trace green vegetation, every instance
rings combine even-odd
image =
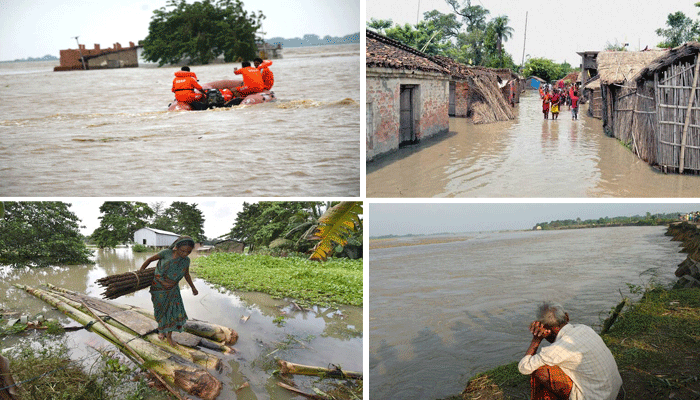
[[[444,14],[436,10],[425,12],[423,20],[414,25],[407,24],[394,26],[393,21],[370,19],[366,26],[429,55],[440,55],[449,57],[461,63],[497,68],[508,68],[516,70],[516,66],[511,55],[502,51],[502,44],[513,36],[513,28],[508,26],[509,20],[507,16],[498,16],[487,22],[489,10],[479,5],[472,5],[471,0],[461,3],[456,0],[447,0],[448,4],[453,7],[454,13]],[[462,22],[458,21],[458,16],[462,18]]]
[[[535,225],[534,230],[539,226],[543,230],[566,229],[576,229],[602,227],[625,226],[652,226],[665,225],[678,220],[678,213],[658,214],[653,215],[647,211],[646,216],[621,216],[611,218],[607,217],[596,219],[581,220],[580,218],[573,220],[557,220],[549,222],[542,222]]]
[[[4,202],[4,215],[0,220],[0,265],[24,266],[28,265],[38,267],[54,265],[77,264],[89,264],[92,253],[86,246],[83,238],[79,231],[79,221],[77,216],[69,210],[70,204],[59,202]]]
[[[558,64],[551,60],[543,58],[528,58],[523,65],[523,76],[536,76],[548,82],[550,82],[561,79],[569,73],[573,71],[571,65],[566,62]]]
[[[150,249],[146,246],[140,244],[136,244],[132,247],[132,251],[136,253],[140,253],[149,251]]]
[[[679,11],[668,15],[666,24],[666,28],[662,28],[656,29],[655,33],[665,40],[657,45],[659,46],[657,47],[668,48],[676,47],[688,41],[696,41],[700,40],[700,21],[697,21],[687,16],[683,12]],[[700,2],[696,2],[695,6],[700,8]]]
[[[119,359],[112,352],[104,352],[81,363],[71,360],[67,346],[61,342],[52,342],[40,337],[36,347],[29,344],[15,347],[5,354],[9,360],[12,373],[16,382],[22,382],[29,379],[33,380],[17,387],[18,400],[165,400],[166,396],[150,388],[144,380],[136,378],[137,382],[132,382],[137,375],[137,371],[129,367],[124,360]],[[86,373],[84,365],[92,363]]]
[[[334,259],[320,263],[297,257],[278,258],[264,255],[246,255],[231,253],[217,253],[193,260],[194,266],[192,270],[199,277],[230,290],[264,292],[276,298],[292,298],[302,305],[348,305],[361,306],[363,299],[363,267],[362,260]]]
[[[659,399],[663,398],[696,399],[700,390],[700,372],[697,367],[700,363],[700,289],[667,289],[656,285],[646,290],[641,300],[627,308],[607,334],[602,336],[615,358],[624,383],[624,389],[627,399]],[[527,376],[519,375],[516,362],[483,373],[471,379],[462,395],[452,399],[526,399],[529,392],[529,381]]]
[[[238,59],[253,59],[256,55],[255,35],[265,17],[260,10],[257,14],[245,11],[241,0],[205,0],[189,4],[184,0],[169,0],[167,6],[154,11],[149,27],[149,34],[143,42],[143,56],[147,61],[158,62],[160,66],[167,64],[178,64],[184,59],[188,59],[197,64],[206,64],[222,54],[226,62],[232,62]]]

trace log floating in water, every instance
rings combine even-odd
[[[332,369],[320,367],[302,365],[293,363],[281,359],[277,361],[282,374],[307,375],[340,379],[355,379],[362,380],[363,378],[362,373],[357,372],[345,371],[336,366]]]
[[[49,303],[80,323],[86,325],[90,325],[90,329],[114,344],[128,355],[134,358],[121,343],[129,343],[129,347],[133,349],[139,357],[146,361],[151,369],[169,383],[177,385],[188,393],[206,400],[214,400],[219,394],[222,388],[222,383],[214,377],[205,369],[177,355],[172,354],[147,341],[119,329],[109,329],[98,323],[95,319],[52,294],[46,291],[21,285],[16,286]]]

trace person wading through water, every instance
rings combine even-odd
[[[185,310],[179,287],[180,280],[184,277],[191,288],[194,295],[199,295],[193,283],[189,271],[190,260],[188,256],[194,248],[194,240],[188,236],[181,236],[168,248],[148,258],[139,269],[144,271],[151,262],[158,260],[154,280],[150,288],[151,297],[154,308],[154,315],[158,325],[159,339],[167,340],[170,345],[175,346],[172,336],[173,331],[182,332],[188,317]]]

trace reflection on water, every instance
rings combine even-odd
[[[213,287],[203,280],[192,276],[200,295],[194,296],[185,281],[181,282],[182,296],[189,317],[229,326],[239,333],[239,342],[234,346],[238,352],[232,356],[221,355],[226,369],[216,376],[225,384],[220,399],[288,399],[296,397],[276,386],[277,378],[271,377],[272,371],[266,371],[261,360],[278,344],[292,337],[309,343],[293,345],[290,350],[279,351],[274,354],[293,362],[307,365],[326,366],[331,362],[347,370],[362,371],[362,335],[363,325],[362,308],[348,306],[338,309],[315,308],[306,312],[295,311],[288,301],[274,299],[261,293],[233,293]],[[132,271],[139,268],[150,253],[133,253],[128,247],[110,250],[96,250],[96,265],[65,266],[37,269],[0,267],[0,292],[7,294],[0,299],[0,309],[24,312],[31,316],[42,314],[47,318],[58,318],[64,325],[77,326],[78,324],[42,301],[12,286],[14,284],[23,284],[36,287],[46,283],[98,297],[103,290],[96,285],[96,280],[104,276]],[[89,346],[100,348],[109,344],[96,334],[82,330],[66,334],[73,358],[78,359],[94,353]],[[121,297],[116,302],[152,309],[149,291],[143,290],[134,294]],[[0,338],[0,348],[12,347],[18,344],[17,337]],[[311,379],[295,377],[294,381],[310,392]],[[234,394],[233,389],[245,382],[250,382],[251,388]],[[281,326],[272,321],[284,313],[286,323]],[[245,322],[241,317],[249,317]]]
[[[288,50],[283,59],[274,60],[276,102],[250,106],[194,112],[166,112],[173,95],[171,91],[174,67],[51,72],[54,62],[24,63],[0,63],[0,85],[6,93],[13,93],[12,101],[4,102],[0,119],[0,175],[0,195],[17,196],[154,196],[154,189],[161,195],[184,196],[360,196],[360,45],[354,44]],[[224,79],[238,79],[233,73],[234,64],[212,64],[193,68],[201,83]]]
[[[664,227],[625,227],[617,228],[533,232],[475,233],[468,237],[450,236],[421,245],[418,238],[409,239],[413,245],[370,249],[369,286],[369,343],[370,393],[373,399],[435,399],[460,393],[471,376],[495,366],[520,360],[531,340],[528,330],[537,303],[546,299],[563,303],[574,322],[599,326],[609,310],[621,300],[620,292],[629,297],[626,283],[643,284],[653,278],[661,282],[672,282],[676,265],[685,258],[678,251],[678,244],[664,235]]]
[[[515,120],[475,126],[463,118],[450,118],[450,134],[425,140],[419,145],[403,149],[379,160],[367,164],[367,197],[668,197],[700,197],[700,176],[665,175],[656,171],[634,155],[615,139],[604,136],[601,121],[587,116],[585,104],[577,120],[572,120],[568,108],[564,107],[558,120],[544,120],[538,94],[529,92],[522,95]]]

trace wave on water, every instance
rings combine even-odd
[[[318,108],[328,106],[334,107],[335,106],[355,106],[359,107],[359,103],[354,100],[349,98],[346,98],[341,100],[328,102],[319,101],[307,99],[299,100],[293,100],[281,102],[276,102],[276,108],[287,109],[312,108]]]

